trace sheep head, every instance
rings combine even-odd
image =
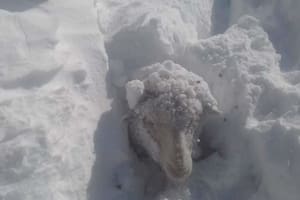
[[[167,63],[159,64],[142,69],[145,73],[141,73],[139,81],[137,85],[132,82],[127,84],[127,94],[138,94],[138,100],[132,101],[136,104],[129,103],[133,113],[130,121],[131,127],[138,127],[130,130],[132,132],[136,132],[134,137],[139,137],[138,140],[152,158],[158,162],[169,178],[174,181],[183,181],[191,174],[192,168],[192,151],[195,132],[204,122],[210,116],[219,113],[216,102],[210,93],[207,85],[201,77],[185,70],[186,69],[169,61]],[[139,87],[132,87],[134,85]]]

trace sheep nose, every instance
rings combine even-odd
[[[190,175],[192,171],[192,168],[190,166],[186,166],[182,163],[183,164],[173,163],[171,164],[167,164],[166,168],[166,172],[168,176],[171,180],[173,180],[177,182],[179,181],[183,181],[187,179]]]
[[[186,146],[185,142],[180,142],[182,143],[175,143],[174,146],[174,150],[171,154],[167,159],[166,165],[165,169],[168,176],[172,179],[176,181],[182,181],[186,179],[191,173],[192,169],[192,161],[191,154],[189,150]]]

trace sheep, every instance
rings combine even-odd
[[[174,182],[181,182],[187,179],[191,174],[193,162],[193,148],[198,137],[197,130],[212,116],[220,115],[216,99],[212,96],[207,83],[199,76],[187,70],[181,66],[171,61],[164,62],[141,68],[133,75],[133,79],[126,84],[126,93],[128,104],[130,110],[127,118],[128,124],[128,135],[130,143],[136,149],[138,154],[145,154],[152,158],[157,163],[158,163],[169,179]]]

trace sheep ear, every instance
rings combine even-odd
[[[128,104],[129,108],[132,109],[136,106],[140,99],[143,95],[144,91],[144,85],[142,81],[136,80],[132,80],[126,84],[126,97]]]

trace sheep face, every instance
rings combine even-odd
[[[170,61],[163,62],[139,69],[134,76],[135,79],[127,83],[126,88],[127,99],[132,113],[128,128],[131,138],[134,138],[135,142],[141,146],[162,168],[170,179],[176,181],[183,181],[191,174],[192,168],[192,149],[195,142],[194,136],[196,131],[211,117],[220,114],[217,106],[217,102],[211,94],[207,83],[198,75],[188,71],[181,66]]]
[[[148,100],[137,105],[136,110],[139,114],[140,122],[149,135],[152,140],[156,143],[159,150],[158,151],[157,161],[170,179],[176,182],[185,180],[191,173],[192,169],[192,148],[194,132],[199,125],[200,117],[201,113],[196,113],[192,111],[185,105],[185,101],[178,97],[171,94],[165,94],[158,97],[147,99]],[[151,155],[151,152],[147,152]]]

